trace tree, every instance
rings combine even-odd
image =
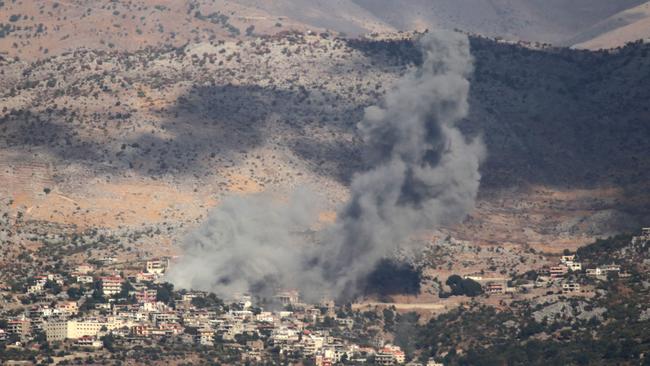
[[[401,347],[408,357],[412,357],[416,349],[416,339],[418,327],[418,323],[420,316],[414,312],[410,312],[402,315],[398,314],[396,319],[395,332],[395,344]]]
[[[124,281],[122,284],[122,288],[119,294],[118,293],[118,297],[123,298],[128,298],[129,294],[129,292],[136,290],[135,289],[131,284],[129,281]]]
[[[67,294],[70,299],[75,300],[79,300],[84,293],[84,289],[83,288],[75,287],[69,287],[67,291]]]
[[[173,284],[169,283],[164,283],[159,287],[157,288],[156,299],[158,301],[162,302],[166,304],[172,304],[173,302]]]
[[[464,279],[457,275],[452,275],[447,279],[446,283],[451,289],[451,296],[460,296],[465,295],[471,297],[478,296],[483,292],[481,285],[477,282],[473,280],[468,278]]]
[[[108,334],[102,337],[101,336],[101,341],[102,341],[105,348],[110,352],[114,352],[115,348],[114,347],[114,338],[112,334]]]
[[[384,329],[387,330],[391,329],[394,324],[394,320],[395,316],[394,312],[390,309],[389,310],[388,308],[383,310],[384,325]]]
[[[53,281],[49,280],[47,280],[44,286],[44,287],[48,289],[54,294],[59,294],[62,290],[61,286],[57,283]]]

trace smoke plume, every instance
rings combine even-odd
[[[313,199],[294,199],[281,204],[264,195],[229,198],[212,212],[207,222],[186,239],[183,259],[170,271],[170,279],[180,287],[211,290],[223,295],[238,291],[260,291],[277,285],[298,288],[309,297],[328,292],[332,297],[355,295],[363,279],[380,260],[418,231],[432,229],[459,221],[473,208],[480,181],[479,166],[484,154],[483,145],[478,141],[468,141],[454,125],[468,113],[469,76],[473,69],[468,38],[460,33],[437,31],[423,36],[419,41],[424,63],[402,78],[386,96],[383,105],[367,108],[358,128],[367,148],[370,169],[353,176],[349,202],[339,211],[336,223],[320,232],[316,245],[308,245],[303,234],[316,214],[317,207],[307,203]]]

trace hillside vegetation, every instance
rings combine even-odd
[[[11,217],[85,227],[152,227],[165,238],[177,238],[185,224],[195,225],[225,193],[284,189],[308,183],[319,188],[333,206],[345,199],[347,183],[354,172],[364,169],[362,144],[355,132],[365,106],[377,103],[395,80],[420,60],[410,40],[367,39],[345,40],[326,35],[287,34],[281,36],[252,38],[246,41],[220,41],[129,52],[80,50],[34,62],[3,60],[1,73],[0,158],[4,163],[2,188]],[[489,154],[482,169],[483,187],[477,209],[463,225],[451,229],[460,238],[491,243],[528,243],[561,249],[578,245],[593,237],[640,225],[648,218],[647,197],[650,133],[648,104],[650,69],[649,46],[639,43],[609,52],[591,52],[562,49],[533,49],[475,37],[471,44],[477,67],[472,79],[470,116],[460,125],[469,135],[482,136]]]

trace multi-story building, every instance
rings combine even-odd
[[[307,334],[309,335],[304,336],[301,342],[303,349],[303,353],[307,356],[311,356],[315,355],[319,351],[320,351],[325,343],[325,339],[324,337],[311,334]]]
[[[561,260],[561,264],[562,263],[572,262],[575,261],[575,255],[563,255],[560,260]]]
[[[43,292],[44,290],[44,288],[45,282],[41,282],[39,281],[32,285],[27,287],[27,293],[32,294],[38,294]]]
[[[123,279],[118,276],[110,276],[108,277],[103,277],[99,280],[101,280],[101,288],[104,296],[112,296],[121,292]]]
[[[95,336],[104,330],[109,330],[116,329],[121,324],[113,319],[83,319],[63,320],[59,319],[46,322],[44,328],[46,335],[47,341],[59,341],[67,339],[77,339],[86,336]]]
[[[275,296],[276,301],[284,305],[286,305],[298,303],[300,298],[299,293],[297,290],[290,290],[288,291],[284,291],[277,294]]]
[[[177,322],[178,318],[178,316],[173,312],[161,312],[159,313],[155,313],[151,314],[151,319],[155,324],[168,323],[173,323]]]
[[[609,272],[616,273],[620,273],[621,269],[619,265],[611,264],[612,265],[607,265],[600,267],[587,269],[586,272],[587,276],[596,277],[606,276]]]
[[[351,356],[344,347],[340,344],[330,345],[324,346],[321,352],[325,359],[331,360],[332,362],[336,364],[340,363],[344,356],[350,357]]]
[[[143,290],[136,292],[135,295],[136,299],[138,303],[153,302],[157,301],[156,300],[157,295],[157,291],[153,289],[143,289]]]
[[[168,264],[167,260],[159,259],[153,259],[146,262],[146,272],[152,274],[162,274],[164,273],[166,269]]]
[[[405,355],[399,346],[387,345],[381,351],[376,354],[375,358],[375,362],[380,365],[386,365],[403,364],[405,361]]]
[[[31,322],[29,318],[26,318],[23,314],[23,316],[11,319],[7,323],[7,333],[17,335],[23,339],[28,338],[31,334]]]
[[[597,277],[603,275],[603,273],[601,269],[597,267],[598,268],[591,268],[586,270],[586,275],[592,277]]]
[[[56,304],[55,309],[56,313],[64,315],[73,315],[78,313],[78,304],[74,301],[63,301],[65,302],[60,302]]]
[[[564,283],[562,286],[563,292],[579,292],[581,287],[579,283],[571,282],[567,283]]]
[[[606,265],[601,267],[601,270],[604,272],[620,272],[621,270],[620,265],[612,264],[608,265]]]
[[[558,265],[560,266],[555,266],[550,268],[549,272],[551,278],[560,278],[565,276],[568,272],[568,267],[565,265]]]
[[[139,282],[152,282],[156,280],[157,279],[157,275],[153,273],[152,273],[141,272],[136,275],[136,281]]]
[[[103,346],[103,342],[91,336],[84,336],[80,338],[75,342],[78,346],[83,347],[98,348],[102,348]]]
[[[275,328],[272,333],[271,337],[270,337],[274,344],[278,344],[290,342],[295,342],[299,340],[299,336],[297,331],[295,329],[289,328],[285,326],[280,326],[282,327]]]
[[[89,275],[80,274],[76,276],[76,281],[79,283],[84,283],[89,284],[94,282],[94,281],[93,277]]]
[[[581,271],[582,269],[581,263],[579,262],[571,261],[567,261],[565,264],[568,268],[569,269],[574,272]]]
[[[68,321],[61,319],[54,319],[48,321],[44,323],[44,329],[46,336],[47,342],[62,341],[67,340],[68,332]]]
[[[209,346],[213,346],[214,344],[214,331],[208,328],[204,328],[197,331],[197,341],[200,345]]]

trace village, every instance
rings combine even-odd
[[[211,293],[196,291],[174,290],[172,285],[165,282],[164,273],[173,262],[173,258],[158,258],[142,261],[140,271],[115,271],[120,265],[116,258],[107,257],[97,261],[78,265],[70,271],[51,272],[32,277],[21,287],[3,285],[1,293],[0,340],[9,351],[35,351],[43,348],[56,349],[59,362],[80,356],[159,343],[175,343],[200,349],[219,347],[233,353],[239,362],[262,362],[276,359],[291,360],[308,360],[319,366],[336,364],[421,365],[423,360],[409,360],[403,350],[391,341],[376,323],[359,321],[360,317],[373,317],[367,313],[354,313],[352,304],[336,305],[333,300],[325,299],[316,304],[303,303],[297,290],[279,290],[272,299],[265,299],[266,310],[258,305],[259,300],[245,294],[238,295],[226,302]],[[565,253],[557,265],[505,281],[466,274],[462,280],[481,285],[481,294],[475,299],[515,299],[556,294],[589,297],[592,286],[583,284],[630,276],[615,263],[586,269],[575,254]],[[650,227],[634,240],[650,240]],[[380,312],[388,306],[368,306],[369,312]],[[430,366],[443,364],[431,358],[425,364]]]

